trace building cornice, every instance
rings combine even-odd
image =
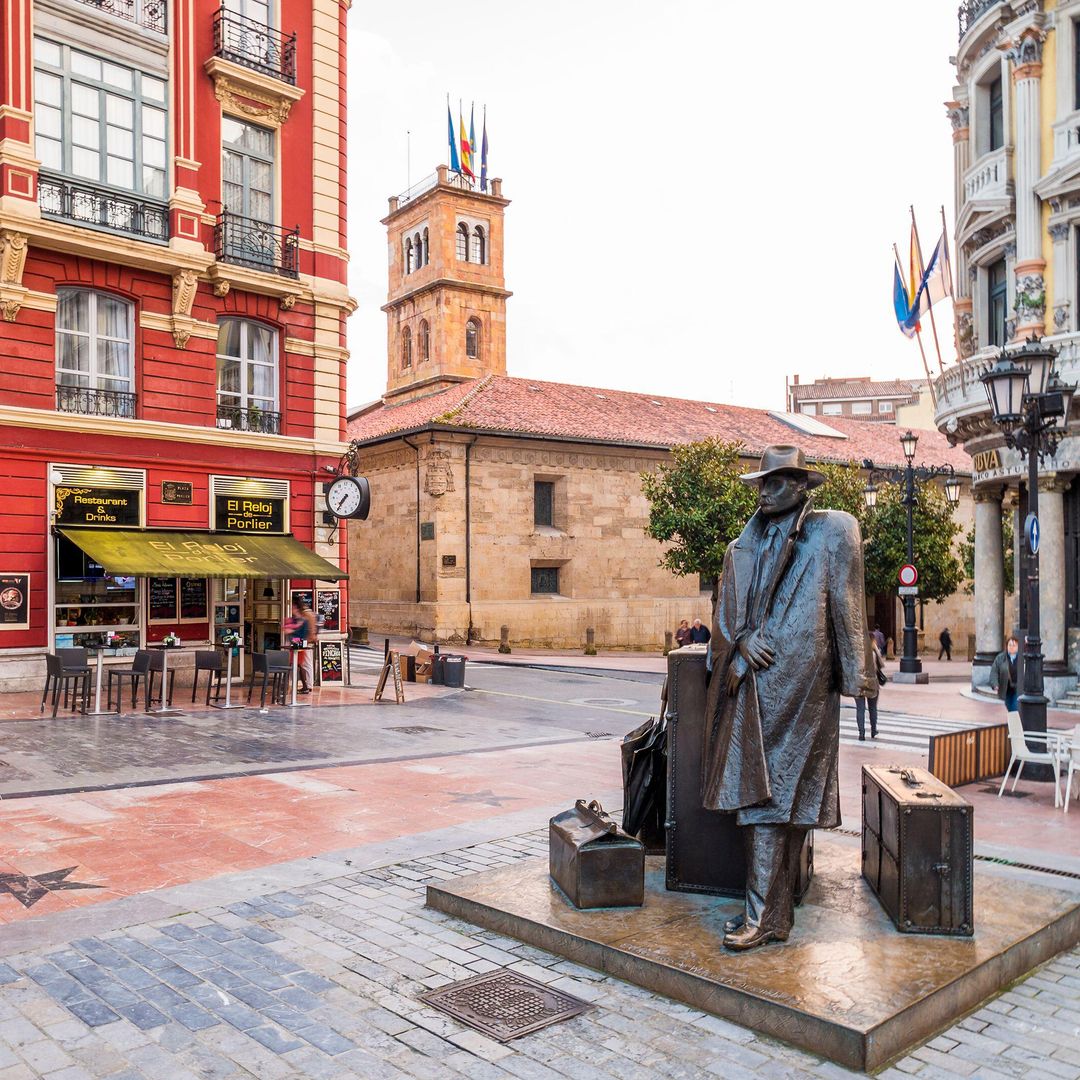
[[[450,288],[462,291],[488,295],[499,298],[508,298],[513,295],[512,291],[497,286],[446,277],[441,277],[400,295],[381,307],[382,312],[390,312],[405,302],[429,292],[444,288]]]

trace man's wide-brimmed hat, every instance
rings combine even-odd
[[[771,474],[781,472],[800,474],[805,477],[809,488],[817,487],[825,482],[824,474],[807,467],[803,451],[795,446],[785,445],[775,445],[767,448],[762,456],[759,471],[739,476],[742,481],[749,484],[758,484]]]

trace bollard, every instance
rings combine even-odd
[[[588,656],[594,656],[598,654],[595,646],[595,632],[594,628],[590,627],[586,629],[586,645],[583,653]]]
[[[673,650],[673,632],[669,630],[664,633],[664,640],[663,655],[666,656]]]
[[[501,654],[508,654],[512,652],[509,644],[509,626],[503,625],[500,629],[501,636],[498,651]]]

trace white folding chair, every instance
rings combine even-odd
[[[1059,758],[1055,748],[1059,741],[1057,735],[1040,733],[1024,732],[1019,712],[1008,712],[1007,718],[1011,755],[1009,765],[1005,772],[998,797],[1002,796],[1010,772],[1014,764],[1019,763],[1011,790],[1014,792],[1024,765],[1028,763],[1049,765],[1053,772],[1055,787],[1055,809],[1061,805],[1061,792],[1059,778]],[[1047,749],[1041,751],[1032,750],[1027,746],[1028,741],[1040,743]]]
[[[1068,759],[1063,758],[1060,764],[1068,764],[1067,782],[1064,798],[1064,813],[1068,812],[1074,772],[1080,772],[1080,724],[1073,729],[1070,745],[1066,748],[1068,752]],[[1078,798],[1080,798],[1080,785],[1078,785]]]

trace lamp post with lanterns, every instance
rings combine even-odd
[[[981,377],[995,424],[1002,430],[1007,446],[1018,451],[1027,461],[1028,512],[1024,524],[1024,575],[1027,586],[1027,613],[1023,655],[1022,690],[1017,703],[1025,731],[1045,733],[1047,700],[1044,693],[1040,623],[1039,574],[1039,524],[1038,467],[1047,457],[1054,458],[1060,441],[1066,433],[1072,400],[1076,388],[1063,382],[1054,370],[1057,350],[1033,336],[1020,347],[1011,351],[1002,350],[996,362],[985,369]],[[1052,777],[1049,767],[1036,767],[1044,780]]]
[[[913,465],[917,450],[918,435],[908,429],[900,438],[906,464],[903,469],[878,469],[871,460],[865,460],[862,465],[869,473],[864,495],[867,509],[873,511],[876,506],[878,490],[874,480],[903,485],[902,503],[906,509],[906,551],[908,565],[914,565],[914,551],[913,516],[916,503],[916,483],[926,483],[940,476],[946,477],[944,485],[948,503],[954,507],[959,503],[960,482],[952,465],[940,466]],[[918,652],[918,635],[915,617],[916,594],[913,587],[903,588],[904,622],[902,655],[899,672],[894,678],[901,682],[928,682],[928,675],[923,671]]]

